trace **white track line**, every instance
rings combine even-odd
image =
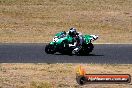
[[[92,43],[95,44],[130,44],[131,46],[132,43]]]

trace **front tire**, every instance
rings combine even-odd
[[[55,49],[53,45],[46,45],[45,50],[46,53],[49,54],[54,54],[55,53]]]

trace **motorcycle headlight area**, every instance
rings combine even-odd
[[[53,42],[55,42],[59,39],[56,37],[55,37],[53,38]]]

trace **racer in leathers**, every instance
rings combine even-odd
[[[70,35],[73,39],[73,43],[77,43],[75,45],[74,51],[73,49],[72,54],[74,54],[78,53],[81,48],[82,48],[82,44],[84,40],[83,35],[82,37],[82,33],[77,32],[76,29],[77,28],[70,28],[70,29],[67,33],[67,35]]]

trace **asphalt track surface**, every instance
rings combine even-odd
[[[132,64],[132,44],[96,44],[94,45],[95,47],[93,51],[90,55],[86,56],[75,56],[64,55],[57,53],[52,55],[50,54],[46,54],[44,50],[45,48],[45,44],[40,43],[36,44],[32,43],[34,44],[0,44],[0,63],[89,63],[106,64]]]

